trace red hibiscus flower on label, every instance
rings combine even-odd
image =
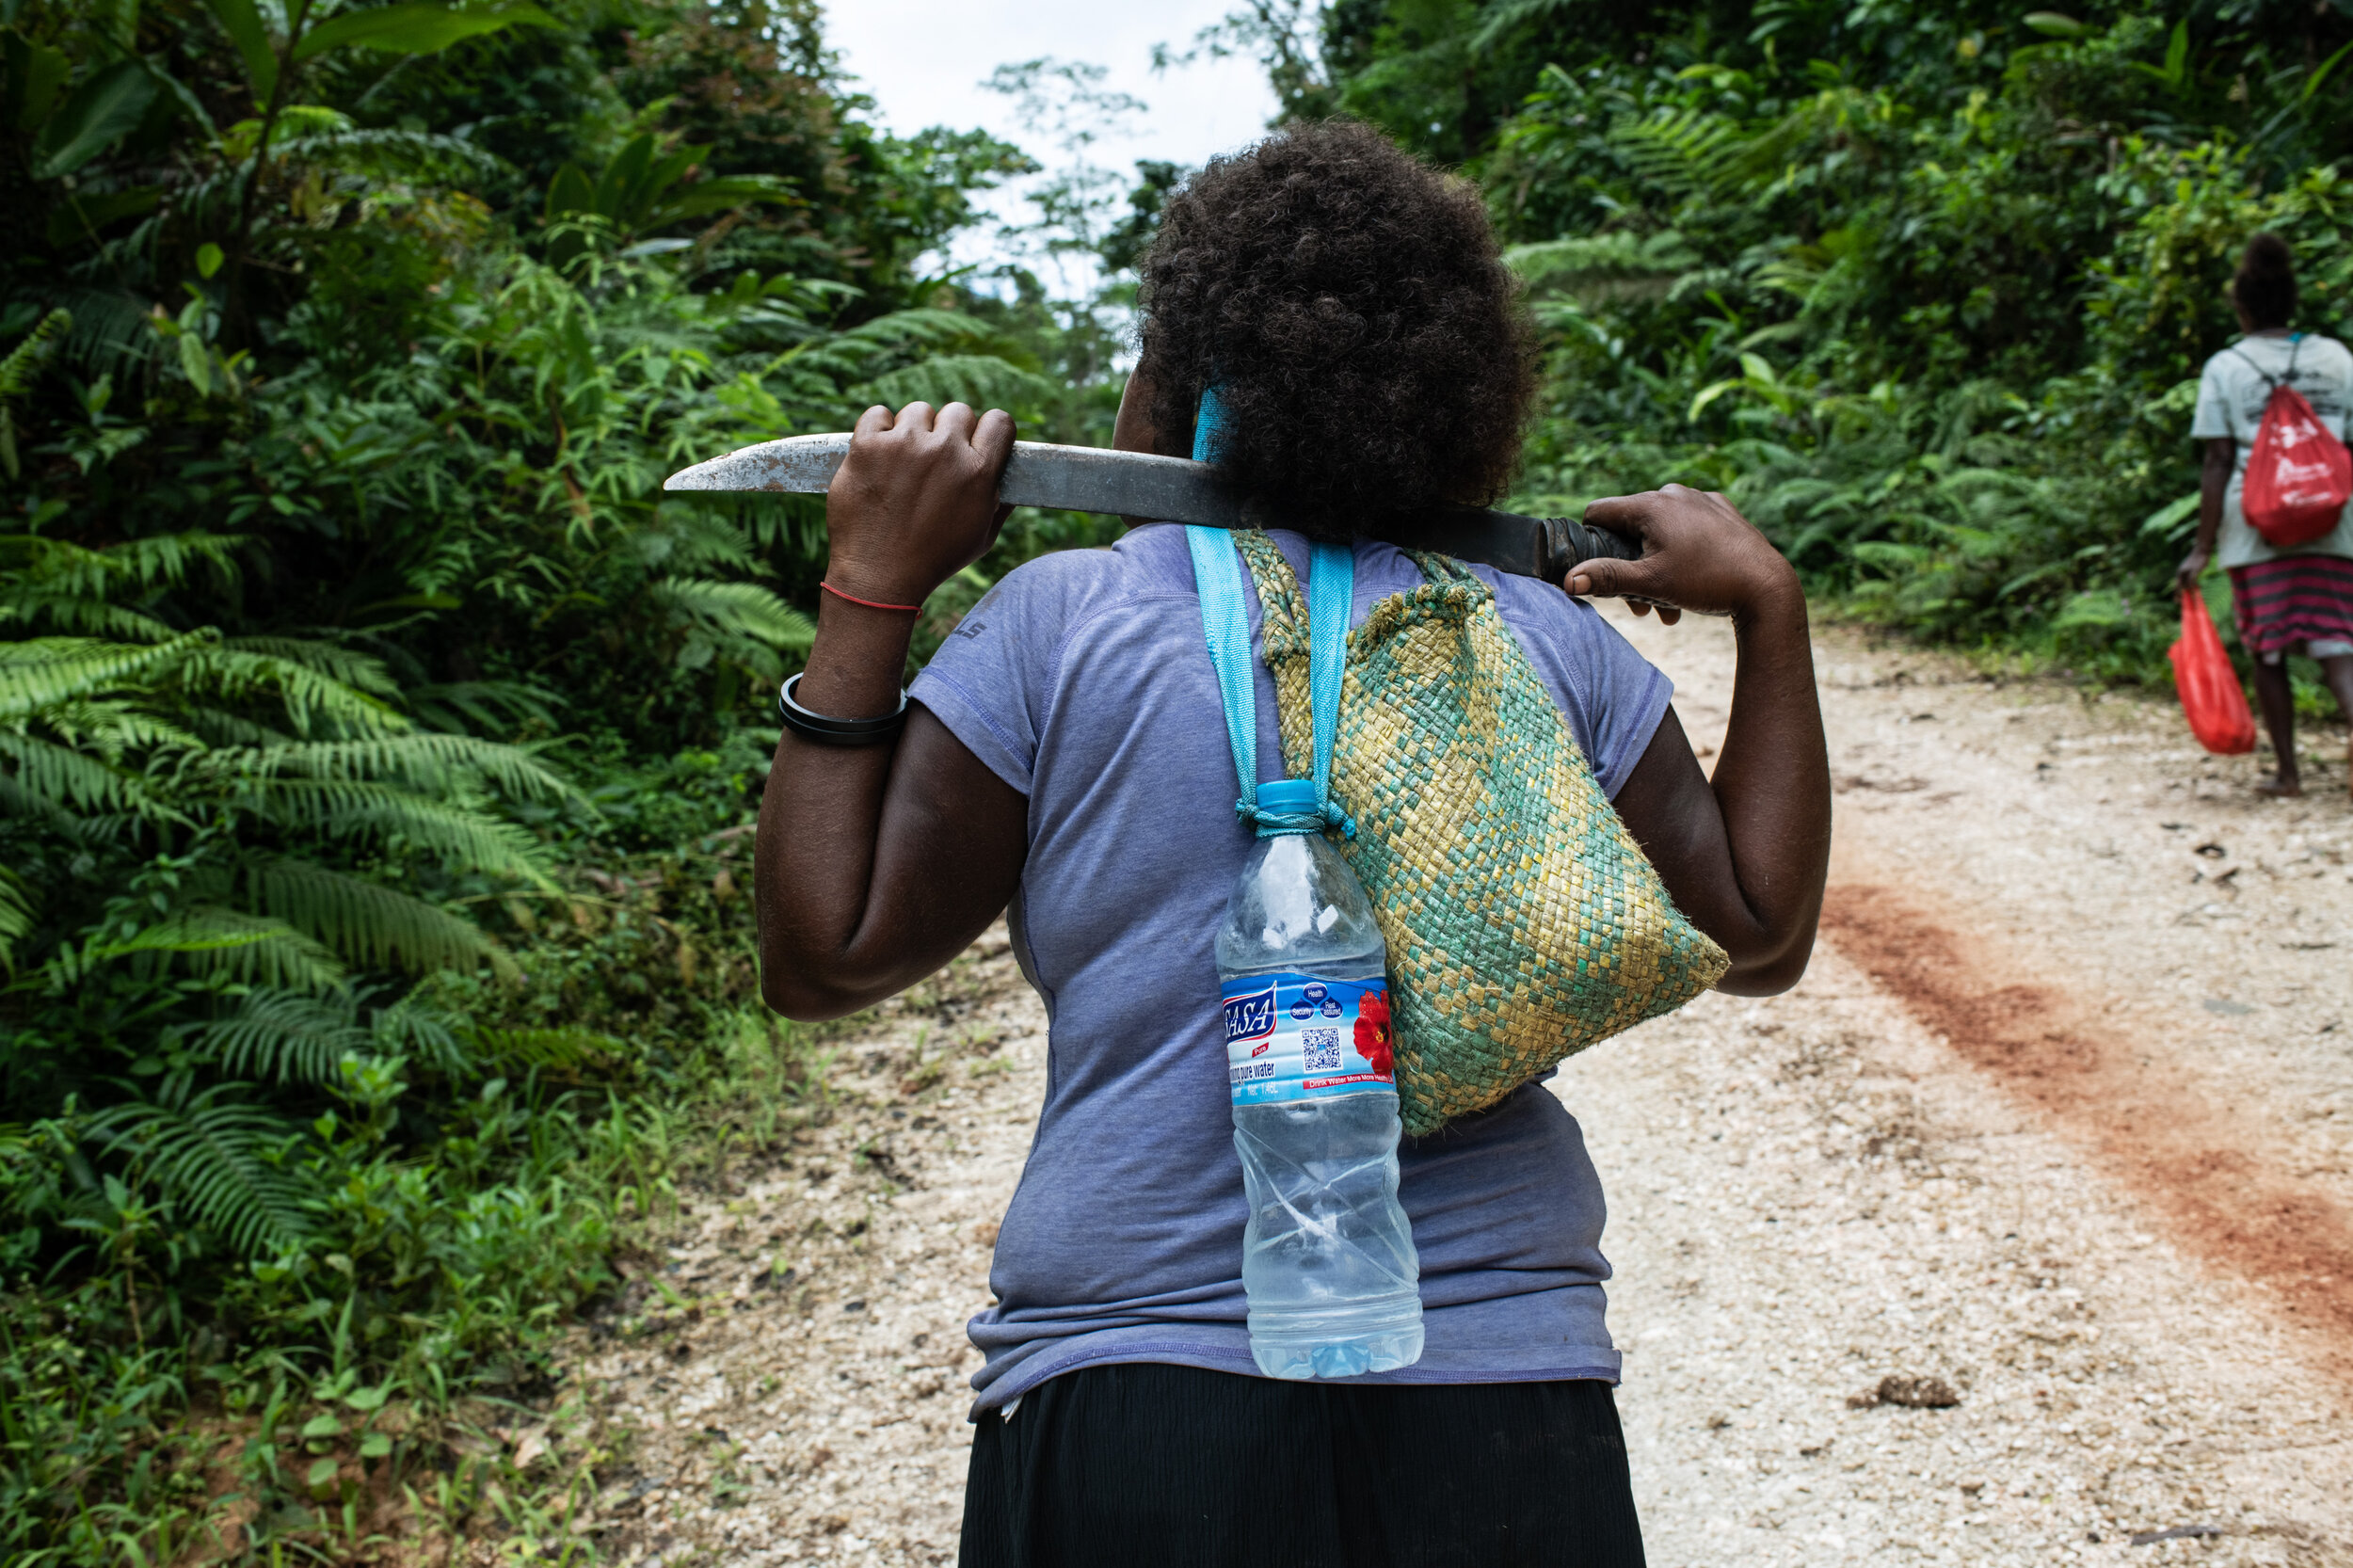
[[[1369,991],[1360,996],[1353,1043],[1355,1051],[1367,1061],[1373,1072],[1384,1078],[1393,1078],[1393,1030],[1385,992]]]

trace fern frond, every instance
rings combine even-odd
[[[371,1031],[358,1026],[348,993],[312,996],[274,989],[255,989],[243,999],[235,1013],[202,1029],[193,1042],[225,1074],[322,1085],[336,1081],[338,1064],[346,1053],[367,1052],[375,1041]]]
[[[919,399],[937,406],[959,400],[978,408],[1009,407],[1024,401],[1040,401],[1054,395],[1054,384],[1048,378],[1014,365],[997,356],[982,354],[940,354],[876,376],[845,393],[854,402],[899,407]]]
[[[294,739],[282,731],[235,712],[200,702],[183,702],[177,709],[179,718],[211,745],[223,748],[237,747],[259,749],[295,744]]]
[[[0,358],[0,467],[12,481],[20,477],[21,468],[16,435],[15,408],[54,351],[56,342],[72,325],[71,313],[61,309],[51,310],[5,358]]]
[[[344,872],[301,861],[280,859],[264,862],[252,872],[258,902],[269,915],[318,939],[346,960],[378,969],[398,967],[418,974],[440,968],[467,968],[487,959],[504,974],[513,974],[516,966],[500,946],[471,921],[415,897]]]
[[[280,779],[267,785],[258,805],[266,813],[280,821],[316,830],[367,835],[380,841],[397,837],[456,869],[523,878],[542,888],[552,888],[544,848],[520,827],[477,811],[371,780]]]
[[[415,1056],[444,1075],[456,1075],[469,1064],[459,1042],[456,1017],[419,1000],[413,990],[388,1007],[377,1010],[372,1021],[372,1032],[379,1054]]]
[[[159,645],[140,646],[78,638],[47,637],[0,644],[0,720],[30,715],[42,708],[76,696],[91,695],[168,668],[203,650],[217,638],[209,629],[184,634]]]
[[[648,585],[646,593],[652,603],[670,612],[675,621],[692,621],[714,632],[742,635],[781,650],[806,651],[813,641],[814,625],[771,591],[755,584],[666,577]]]
[[[125,1103],[99,1114],[90,1129],[108,1150],[136,1160],[148,1179],[248,1256],[279,1255],[297,1247],[309,1233],[302,1185],[286,1172],[278,1153],[300,1136],[298,1125],[260,1108],[216,1098],[237,1085],[220,1085],[179,1108],[150,1102]]]
[[[932,346],[961,340],[984,339],[993,335],[993,328],[980,318],[961,312],[931,309],[907,309],[878,316],[835,334],[835,344],[867,349]]]
[[[232,577],[238,568],[234,552],[248,541],[246,536],[218,534],[204,530],[185,530],[178,533],[148,536],[104,547],[102,552],[111,570],[140,589],[182,585],[190,568],[200,562]]]
[[[1470,56],[1476,58],[1483,56],[1504,40],[1513,31],[1528,24],[1544,21],[1581,4],[1583,0],[1496,0],[1481,15],[1479,28],[1472,36],[1467,46]]]
[[[397,695],[399,687],[377,659],[326,641],[279,636],[226,638],[221,645],[224,648],[258,653],[295,664],[328,680],[379,695]]]
[[[1507,251],[1503,260],[1533,289],[1555,288],[1593,299],[1666,295],[1679,277],[1703,264],[1703,260],[1678,231],[1669,230],[1643,237],[1625,231],[1515,246]]]
[[[63,351],[67,359],[93,371],[132,369],[159,355],[164,339],[150,327],[150,302],[124,289],[104,290],[70,286],[56,292],[62,306],[71,312],[72,323],[64,337]]]
[[[523,681],[488,680],[411,686],[403,695],[413,714],[439,730],[460,731],[460,718],[484,730],[506,728],[533,719],[552,727],[555,724],[553,694]]]
[[[472,1029],[465,1032],[479,1059],[488,1064],[563,1071],[572,1069],[617,1051],[621,1043],[609,1036],[574,1027],[545,1029]]]
[[[127,812],[148,822],[182,821],[185,819],[140,776],[80,750],[15,729],[0,728],[0,778],[6,778],[19,796],[41,813],[103,810]]]
[[[264,779],[301,776],[320,779],[396,782],[440,792],[476,776],[489,780],[512,797],[554,800],[575,797],[578,792],[520,747],[444,731],[418,732],[340,742],[297,742],[266,748],[223,750],[207,759],[208,769]]]
[[[450,176],[480,178],[490,176],[503,167],[499,159],[483,148],[451,136],[407,130],[339,128],[285,139],[280,146],[280,154],[291,163],[305,164],[381,180],[427,180]]]
[[[265,691],[276,694],[296,729],[307,733],[322,720],[347,733],[388,733],[407,730],[410,723],[382,697],[370,695],[314,669],[302,661],[244,648],[216,645],[192,648],[180,661],[179,676],[187,685],[232,699]]]
[[[709,575],[713,568],[745,573],[759,569],[749,533],[731,519],[709,508],[666,506],[659,511],[655,527],[642,531],[632,542],[640,557],[648,568],[673,574]]]
[[[14,944],[32,931],[34,922],[34,891],[17,872],[0,865],[0,969],[11,975],[15,972]]]
[[[134,610],[77,594],[0,590],[0,625],[18,623],[29,626],[45,621],[56,631],[120,640],[157,643],[167,640],[173,632],[165,623]]]
[[[53,992],[77,984],[103,963],[148,955],[177,959],[193,971],[316,992],[332,990],[344,984],[344,969],[325,947],[283,922],[219,907],[197,907],[113,941],[95,938],[56,953],[40,971]]]
[[[65,743],[87,751],[93,751],[110,764],[120,764],[132,750],[193,751],[203,748],[203,743],[189,731],[119,699],[74,699],[44,709],[39,721]]]
[[[0,404],[12,402],[30,390],[34,379],[59,338],[72,327],[72,312],[62,309],[52,309],[17,345],[0,360]]]
[[[1643,181],[1675,195],[1705,194],[1728,197],[1748,178],[1747,146],[1737,125],[1728,118],[1689,108],[1662,110],[1648,119],[1624,120],[1611,128],[1609,139]]]

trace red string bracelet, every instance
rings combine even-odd
[[[871,600],[848,594],[821,580],[820,588],[846,601],[869,608],[907,613],[920,613],[921,605],[894,604]]]

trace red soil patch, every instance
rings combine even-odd
[[[2059,988],[2020,980],[2023,968],[1981,941],[1963,938],[1886,887],[1844,884],[1829,889],[1821,925],[1839,949],[1963,1057],[2052,1116],[2062,1130],[2090,1147],[2144,1203],[2164,1215],[2176,1240],[2217,1270],[2259,1284],[2295,1323],[2319,1336],[2322,1356],[2335,1376],[2353,1384],[2353,1214],[2291,1173],[2265,1165],[2266,1128],[2165,1059],[2164,1043],[2133,1040],[2093,1022]]]

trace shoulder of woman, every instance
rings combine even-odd
[[[999,588],[1038,600],[1064,597],[1089,601],[1145,577],[1164,574],[1172,561],[1183,561],[1186,580],[1190,584],[1190,560],[1180,529],[1155,527],[1132,531],[1111,547],[1052,549],[1018,566],[1000,581]]]
[[[1048,552],[1020,565],[997,581],[963,616],[963,625],[978,622],[1023,629],[1024,641],[1052,643],[1066,627],[1092,611],[1122,600],[1120,565],[1112,551],[1073,549]]]
[[[1580,664],[1619,662],[1641,657],[1594,602],[1574,597],[1553,583],[1498,571],[1493,577],[1498,612],[1524,639],[1532,637],[1547,643],[1564,658]]]

